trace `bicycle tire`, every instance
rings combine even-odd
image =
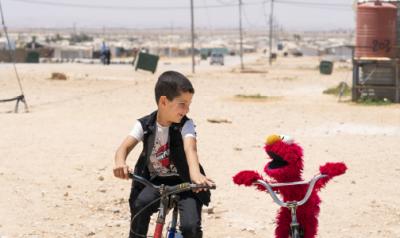
[[[294,227],[292,230],[292,233],[291,238],[300,238],[299,228],[298,227]]]

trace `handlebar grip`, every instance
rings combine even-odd
[[[192,184],[192,186],[190,187],[197,189],[204,189],[202,188],[209,189],[216,189],[216,185],[214,184],[211,186],[206,185],[202,185]]]

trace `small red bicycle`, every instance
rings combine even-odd
[[[297,207],[301,206],[307,202],[311,195],[315,185],[318,180],[328,176],[323,174],[319,174],[311,179],[310,181],[302,181],[286,183],[268,183],[263,180],[258,180],[253,184],[263,186],[268,192],[273,199],[275,203],[282,207],[285,207],[289,209],[291,213],[291,219],[290,230],[291,238],[301,238],[302,236],[300,226],[297,220],[296,211],[297,211]],[[302,185],[306,184],[308,185],[307,191],[303,199],[297,201],[293,201],[283,202],[277,195],[273,188],[280,187],[289,186]]]

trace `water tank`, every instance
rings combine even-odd
[[[396,30],[397,8],[394,4],[377,1],[374,2],[362,3],[357,6],[356,42],[355,57],[383,57],[396,58]]]

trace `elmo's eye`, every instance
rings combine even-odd
[[[282,141],[287,144],[292,144],[293,142],[293,140],[290,136],[286,135],[280,135]]]

